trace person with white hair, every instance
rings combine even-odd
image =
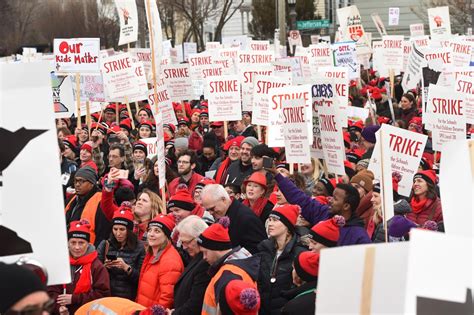
[[[239,246],[243,247],[253,254],[258,253],[257,246],[262,240],[267,238],[264,225],[251,209],[236,200],[232,200],[223,186],[218,184],[212,184],[204,187],[201,195],[202,205],[214,218],[217,222],[222,217],[226,216],[230,219],[229,234],[233,248]]]
[[[194,215],[190,215],[179,222],[176,229],[179,233],[179,239],[184,250],[186,250],[192,260],[188,264],[178,280],[174,288],[174,309],[173,314],[201,314],[202,305],[205,291],[211,279],[210,275],[208,274],[209,264],[203,259],[203,255],[197,242],[198,237],[208,226],[204,220],[198,216]]]

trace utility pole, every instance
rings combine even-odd
[[[286,29],[286,1],[284,0],[278,0],[278,15],[279,35],[280,45],[285,46],[286,46],[286,36],[287,38]]]

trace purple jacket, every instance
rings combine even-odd
[[[297,188],[293,182],[280,174],[276,174],[275,179],[279,188],[289,203],[301,206],[301,214],[305,220],[309,222],[313,226],[321,221],[327,220],[333,216],[329,211],[329,206],[320,203],[307,195],[301,190]],[[342,246],[351,245],[372,243],[364,227],[364,221],[354,214],[350,219],[346,221],[346,225],[340,229],[340,236],[338,242],[338,246]]]

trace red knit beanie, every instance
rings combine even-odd
[[[289,231],[294,232],[298,216],[300,212],[300,206],[296,205],[287,204],[282,206],[274,208],[269,215],[269,217],[271,217],[275,218],[279,220],[287,227]]]
[[[319,263],[320,253],[314,253],[309,251],[305,251],[298,254],[294,261],[294,268],[298,276],[304,281],[309,282],[317,280],[319,268]]]
[[[125,226],[128,230],[133,230],[134,225],[133,220],[134,222],[134,217],[132,212],[131,209],[131,203],[127,201],[123,201],[125,202],[122,202],[121,206],[118,210],[114,212],[112,220],[112,225],[116,225],[116,224]]]
[[[424,170],[415,174],[413,181],[418,178],[422,178],[424,180],[428,182],[431,182],[432,185],[436,185],[437,181],[437,177],[435,171],[433,170]]]
[[[330,219],[320,222],[314,226],[312,228],[309,233],[310,237],[315,241],[322,244],[327,247],[336,247],[339,239],[340,233],[339,228],[345,225],[345,219],[341,216],[337,215]]]
[[[185,187],[179,187],[175,194],[171,196],[168,202],[167,207],[168,210],[174,207],[189,211],[192,211],[195,207],[196,205],[192,197],[187,188],[187,186],[183,186]]]
[[[80,150],[85,150],[92,154],[92,147],[90,143],[87,142],[85,143],[81,146]]]
[[[146,156],[148,154],[147,145],[147,144],[141,141],[137,141],[133,143],[133,151],[138,150],[140,150],[144,152]]]
[[[219,297],[219,305],[223,315],[231,314],[248,315],[257,315],[260,308],[260,295],[255,285],[241,280],[236,279],[228,282],[226,286],[221,291]]]
[[[232,248],[232,244],[228,232],[228,228],[230,221],[228,217],[221,217],[218,222],[213,224],[209,227],[199,236],[197,240],[200,246],[207,249],[219,251],[230,249]]]
[[[153,227],[157,227],[161,229],[165,235],[169,238],[171,238],[171,233],[173,230],[175,226],[175,222],[172,216],[168,216],[162,215],[160,214],[153,218],[148,224],[148,228]]]
[[[67,135],[69,136],[65,136],[63,140],[64,145],[70,148],[71,149],[75,149],[77,145],[77,140],[76,136],[72,135]]]
[[[69,228],[68,233],[68,237],[69,239],[74,238],[79,238],[87,241],[88,243],[90,240],[90,228],[91,228],[90,224],[87,220],[83,219],[79,221],[72,221]]]

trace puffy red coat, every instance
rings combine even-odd
[[[184,266],[181,258],[179,254],[169,241],[169,243],[165,248],[165,249],[158,253],[157,256],[153,256],[153,254],[147,253],[141,268],[136,302],[146,307],[149,307],[155,304],[158,304],[166,308],[172,308],[173,304],[173,296],[174,286],[184,269]]]
[[[437,197],[436,199],[426,203],[424,207],[420,212],[416,213],[412,212],[408,213],[406,217],[410,220],[414,222],[419,225],[423,225],[426,221],[430,220],[434,221],[438,224],[443,221],[442,209],[441,200]]]

